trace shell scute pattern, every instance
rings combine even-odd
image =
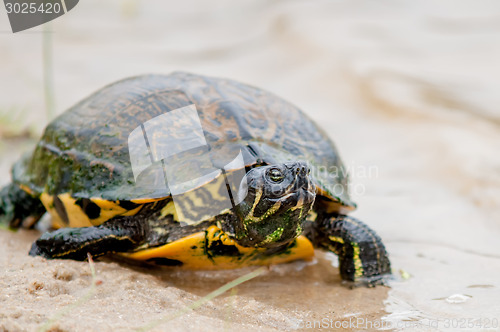
[[[198,112],[209,149],[220,163],[232,160],[234,151],[244,150],[247,166],[261,162],[270,164],[294,160],[308,161],[312,166],[332,166],[342,167],[334,145],[316,125],[296,107],[269,92],[229,80],[205,77],[186,73],[174,73],[170,75],[147,75],[123,80],[103,88],[62,115],[48,126],[32,157],[23,159],[15,168],[14,181],[37,193],[46,192],[51,195],[69,193],[75,197],[90,199],[96,197],[111,200],[128,201],[140,199],[156,198],[152,192],[148,192],[136,187],[130,164],[127,136],[141,124],[157,116],[178,108],[194,104]],[[333,201],[338,200],[325,188],[337,184],[345,186],[347,180],[338,174],[334,176],[326,171],[318,173],[316,182]],[[347,205],[352,205],[345,193],[339,199]]]

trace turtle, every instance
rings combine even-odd
[[[327,134],[297,107],[270,92],[232,80],[181,72],[169,74],[149,74],[124,79],[106,86],[64,112],[49,124],[32,152],[25,155],[12,167],[12,181],[0,191],[0,221],[12,229],[33,228],[46,212],[50,213],[52,226],[33,243],[28,255],[56,259],[86,260],[88,256],[97,257],[109,254],[149,264],[207,270],[230,269],[256,265],[268,265],[312,259],[316,248],[338,255],[340,276],[346,284],[372,286],[384,283],[391,274],[390,259],[380,237],[364,223],[346,214],[357,208],[349,197],[348,178],[336,147]]]

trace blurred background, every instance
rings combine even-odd
[[[178,70],[234,79],[269,90],[299,106],[324,129],[335,142],[351,174],[353,197],[360,207],[353,215],[367,222],[381,235],[390,253],[395,273],[401,279],[379,300],[385,311],[377,315],[388,321],[424,321],[446,318],[488,319],[500,312],[500,169],[500,3],[496,1],[312,1],[246,1],[84,0],[67,14],[47,24],[12,35],[5,11],[0,9],[0,184],[7,184],[9,168],[22,152],[30,149],[48,122],[83,98],[109,83],[127,77],[147,73],[167,73]],[[355,309],[360,313],[372,310],[359,298]]]

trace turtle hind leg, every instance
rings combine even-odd
[[[340,274],[345,284],[350,287],[363,286],[373,287],[378,284],[385,284],[387,280],[391,279],[391,265],[385,248],[379,236],[370,228],[367,225],[356,219],[345,215],[337,214],[326,214],[324,215],[319,215],[316,221],[311,223],[311,230],[307,235],[315,246],[335,253],[339,258],[339,264]]]
[[[133,249],[140,245],[145,241],[147,232],[147,225],[141,217],[142,216],[121,216],[113,218],[98,226],[77,228],[64,228],[51,232],[44,233],[39,239],[34,242],[29,253],[32,256],[40,256],[52,259],[56,258],[63,259],[85,260],[88,252],[93,256],[101,256],[113,252],[125,252]]]
[[[12,183],[2,188],[0,192],[0,225],[5,225],[12,229],[16,229],[22,226],[28,228],[32,228],[44,214],[46,210],[39,198],[32,196],[15,184]]]

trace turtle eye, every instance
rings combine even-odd
[[[284,175],[281,170],[280,170],[276,168],[273,168],[268,171],[268,175],[269,177],[272,181],[277,183],[280,182],[284,179]]]

